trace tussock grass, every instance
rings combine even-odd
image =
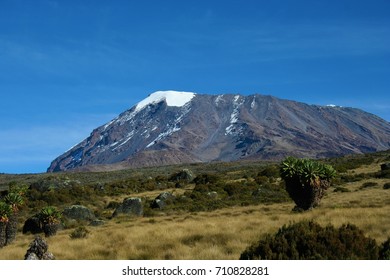
[[[154,217],[155,223],[148,222],[149,218],[130,219],[119,224],[114,221],[108,222],[105,226],[96,228],[88,228],[91,232],[87,239],[71,239],[69,235],[71,230],[60,231],[56,236],[48,238],[49,249],[58,259],[75,260],[149,259],[173,259],[177,260],[202,259],[238,259],[243,250],[250,244],[256,241],[265,233],[273,233],[284,224],[313,219],[323,226],[330,224],[337,226],[347,223],[353,223],[363,230],[367,236],[374,238],[379,242],[383,242],[390,234],[390,205],[373,208],[360,207],[346,208],[330,208],[326,206],[302,213],[292,213],[293,203],[288,203],[266,206],[258,206],[240,207],[200,213],[196,216],[181,217],[183,216]],[[17,242],[0,250],[0,259],[23,259],[26,250],[33,237],[32,235],[20,236]]]
[[[74,260],[139,260],[143,259],[206,260],[217,259],[221,260],[238,259],[243,251],[251,244],[258,241],[261,236],[267,233],[274,233],[283,225],[304,220],[313,220],[323,226],[331,224],[337,227],[347,223],[356,225],[367,235],[381,243],[390,237],[390,191],[383,188],[384,184],[390,183],[390,179],[369,177],[354,182],[342,183],[339,187],[345,188],[349,192],[334,192],[334,186],[328,190],[319,207],[310,211],[299,213],[291,211],[295,207],[293,202],[227,207],[208,212],[199,212],[177,211],[159,212],[151,217],[131,218],[124,216],[106,220],[105,225],[98,227],[87,227],[89,234],[87,238],[73,239],[69,236],[75,229],[60,230],[57,235],[46,239],[50,250],[57,259]],[[19,232],[14,243],[0,249],[0,259],[22,260],[34,235],[23,235]],[[353,171],[354,174],[378,172],[378,162],[370,165],[363,165]],[[162,190],[151,190],[134,194],[134,196],[151,199],[157,196]],[[102,197],[102,204],[106,205],[111,201],[120,202],[129,195],[122,194],[114,197]],[[167,189],[178,194],[183,194],[186,189]],[[361,186],[368,182],[374,182],[378,184],[365,188]],[[230,173],[234,181],[238,172],[234,168]],[[113,209],[107,209],[107,218]],[[192,184],[186,188],[193,188]]]

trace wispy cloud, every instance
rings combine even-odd
[[[294,59],[301,59],[346,56],[367,55],[389,53],[390,35],[390,29],[386,27],[374,25],[363,26],[358,24],[342,25],[335,24],[327,25],[315,23],[311,24],[297,24],[268,26],[246,29],[238,29],[234,31],[236,39],[230,42],[232,49],[240,50],[246,55],[254,59],[267,60]]]
[[[38,125],[30,127],[26,127],[20,126],[0,131],[0,172],[7,172],[14,165],[26,166],[26,170],[32,170],[36,172],[44,172],[54,158],[60,155],[73,146],[87,137],[92,130],[98,126],[111,119],[112,115],[101,116],[91,115],[87,115],[79,120],[68,120],[65,122],[49,125]]]

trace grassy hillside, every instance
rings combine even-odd
[[[26,195],[26,203],[21,209],[18,235],[15,242],[0,249],[0,259],[22,259],[34,235],[22,234],[21,230],[24,220],[36,213],[44,206],[53,205],[61,209],[74,204],[82,204],[92,209],[97,217],[105,221],[103,226],[93,227],[86,224],[64,221],[64,229],[58,232],[56,236],[47,238],[49,249],[58,259],[238,259],[243,251],[265,233],[273,233],[283,225],[303,220],[314,220],[322,225],[332,224],[338,226],[347,223],[355,224],[369,236],[383,243],[390,235],[390,191],[387,187],[390,183],[390,177],[388,173],[380,171],[380,165],[390,161],[390,151],[379,153],[330,159],[324,160],[338,171],[338,175],[318,208],[307,212],[297,213],[292,211],[294,204],[286,193],[278,172],[278,163],[252,162],[220,163],[175,166],[92,173],[66,173],[23,175],[0,175],[0,186],[4,189],[16,185],[25,184],[30,187]],[[127,197],[140,197],[144,205],[144,215],[140,217],[130,217],[123,215],[111,218],[115,206]],[[163,191],[169,191],[177,197],[163,209],[151,209],[150,202]],[[190,169],[196,180],[177,180],[171,177],[183,169]],[[85,226],[89,232],[88,238],[72,239],[69,235],[80,226]]]

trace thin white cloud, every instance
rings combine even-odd
[[[49,125],[44,125],[28,127],[19,126],[14,128],[4,129],[0,132],[0,173],[7,169],[9,165],[14,165],[18,163],[21,165],[29,165],[32,170],[37,166],[43,166],[47,168],[51,161],[79,142],[88,137],[92,130],[110,120],[113,115],[107,116],[88,115],[78,120],[74,119],[66,122]],[[41,172],[46,170],[41,168]]]
[[[301,24],[279,25],[270,27],[238,30],[235,31],[240,33],[237,37],[242,39],[232,41],[231,44],[235,44],[237,49],[241,49],[246,54],[255,59],[264,59],[268,60],[283,59],[295,59],[340,56],[368,55],[389,52],[390,36],[390,29],[386,27],[354,24],[346,25],[339,25],[336,23],[332,25],[316,24]]]

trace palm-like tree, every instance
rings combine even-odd
[[[12,210],[10,205],[2,201],[0,201],[0,248],[4,247],[6,244],[6,228],[9,221],[9,215],[11,214]]]
[[[335,177],[336,173],[332,166],[324,164],[308,159],[299,159],[291,157],[287,157],[281,164],[280,173],[286,184],[286,189],[290,196],[296,204],[298,209],[308,210],[319,205],[321,199],[330,185],[330,180]]]
[[[54,236],[57,232],[61,217],[62,216],[60,211],[58,211],[55,207],[51,206],[47,206],[43,208],[42,208],[39,214],[40,221],[44,232],[46,237]]]
[[[19,207],[24,204],[24,200],[22,196],[19,192],[10,192],[4,199],[7,204],[11,207],[11,212],[9,216],[9,220],[6,229],[6,244],[8,244],[12,243],[15,239],[17,231],[18,225]]]

